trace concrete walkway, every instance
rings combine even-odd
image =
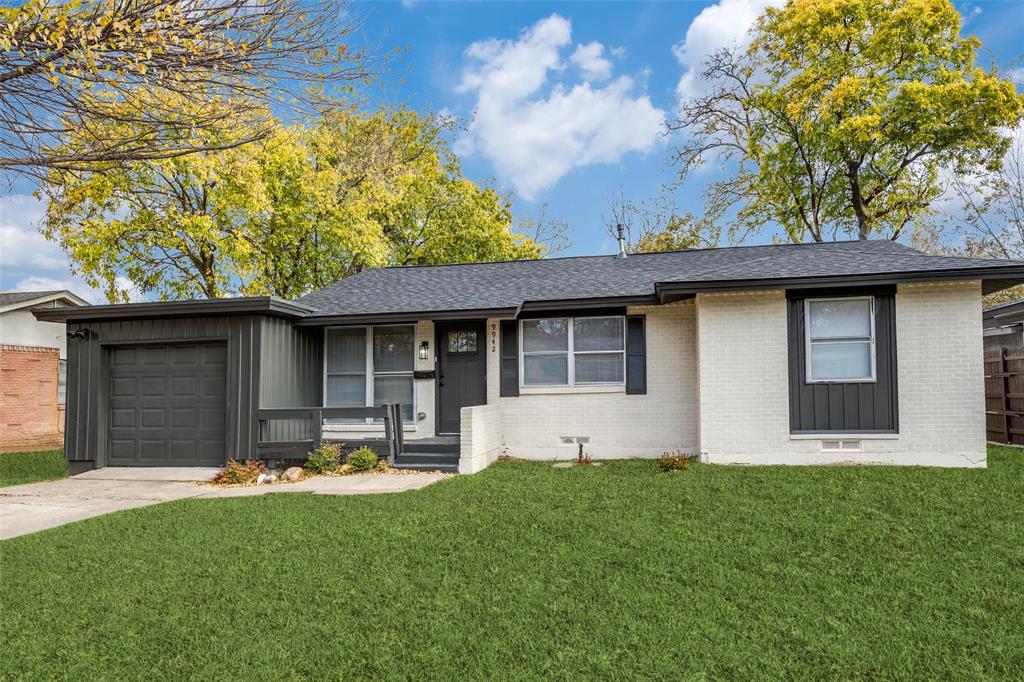
[[[315,477],[299,482],[235,488],[219,488],[197,484],[208,479],[218,470],[199,468],[105,468],[90,471],[67,479],[0,488],[0,540],[34,532],[111,512],[186,498],[211,499],[277,493],[307,492],[315,494],[338,495],[394,493],[421,488],[448,476],[434,473],[410,474],[358,475],[339,477]]]

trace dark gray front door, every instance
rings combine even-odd
[[[462,407],[486,404],[486,359],[485,326],[482,322],[437,322],[438,375],[438,434],[458,434],[460,430],[460,411]]]
[[[108,409],[108,466],[220,466],[225,461],[226,376],[226,345],[222,342],[114,347],[110,350]]]

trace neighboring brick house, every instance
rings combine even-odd
[[[398,465],[478,471],[501,454],[532,459],[572,458],[582,451],[594,458],[655,457],[664,452],[686,451],[714,463],[759,464],[876,463],[975,467],[986,463],[981,314],[983,296],[1024,282],[1024,262],[929,255],[889,240],[788,245],[770,245],[506,262],[369,269],[295,301],[254,298],[97,306],[36,312],[40,319],[67,321],[70,330],[67,456],[75,467],[122,465],[218,465],[228,457],[303,457],[321,439],[353,444],[383,439]]]
[[[31,312],[31,308],[88,305],[86,301],[67,291],[37,291],[33,292],[0,292],[0,452],[58,449],[63,447],[67,355],[65,324],[37,320]]]

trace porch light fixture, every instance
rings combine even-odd
[[[429,345],[428,341],[425,340],[420,343],[419,349],[419,360],[428,360]]]

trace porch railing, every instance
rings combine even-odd
[[[394,464],[395,458],[405,448],[400,404],[387,404],[379,407],[312,407],[264,408],[257,410],[258,430],[257,457],[261,459],[273,458],[304,459],[310,451],[320,446],[324,440],[324,419],[383,419],[384,439],[353,439],[360,444],[376,445],[385,449],[388,462]]]

